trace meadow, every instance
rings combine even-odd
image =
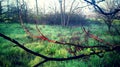
[[[69,46],[64,46],[59,44],[49,43],[49,42],[38,39],[32,38],[27,35],[24,30],[20,24],[21,23],[0,23],[0,33],[2,33],[16,40],[26,47],[38,53],[44,54],[44,55],[52,57],[59,57],[57,58],[63,57],[67,57],[71,56],[69,52],[65,49]],[[31,67],[35,65],[37,63],[43,60],[42,58],[38,57],[26,52],[14,44],[0,37],[0,67]],[[96,55],[93,55],[89,57],[80,58],[75,60],[61,61],[60,62],[56,61],[51,61],[47,62],[42,65],[39,66],[42,67],[120,67],[120,63],[119,62],[120,58],[120,54],[118,52],[112,51],[114,52],[108,52],[104,53],[104,56],[102,57],[101,58]],[[55,40],[65,42],[78,43],[83,40],[84,40],[84,34],[82,31],[81,26],[73,26],[63,27],[60,25],[38,25],[38,26],[43,34],[47,37],[53,40]],[[119,44],[120,42],[120,36],[115,34],[113,35],[109,34],[107,30],[107,26],[103,23],[98,24],[96,23],[91,23],[91,24],[84,26],[88,31],[89,29],[91,33],[96,35],[100,38],[106,40],[104,41],[109,42],[113,44]],[[38,31],[36,29],[34,24],[25,24],[30,31],[31,32],[35,35],[39,35]],[[91,46],[102,44],[96,41],[91,38],[88,38],[88,42],[84,44]],[[83,51],[80,53],[84,53],[87,51]]]

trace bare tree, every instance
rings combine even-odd
[[[61,17],[61,25],[65,26],[64,25],[63,20],[63,11],[62,4],[63,6],[62,1],[63,0],[59,0],[60,7]]]
[[[80,9],[78,7],[79,3],[75,4],[76,0],[71,0],[73,1],[69,4],[70,6],[70,8],[68,12],[66,10],[66,0],[62,0],[64,1],[60,0],[59,2],[60,4],[61,16],[61,22],[63,26],[67,26],[69,24],[70,16],[73,12],[74,13],[75,10],[77,10],[77,8]],[[67,15],[67,13],[68,13],[68,14]]]
[[[22,9],[22,13],[24,16],[24,21],[27,22],[28,14],[28,8],[26,3],[25,0],[22,0],[21,9]]]
[[[65,27],[66,25],[66,17],[65,19],[66,15],[65,17],[66,9],[65,11],[66,7],[65,8],[66,4],[66,0],[64,0],[63,3],[63,23]]]
[[[7,0],[7,15],[9,19],[10,9],[9,2],[10,4],[9,0]]]
[[[38,7],[38,0],[35,0],[36,6],[36,12],[38,16],[38,10],[39,12]]]
[[[18,15],[19,13],[19,0],[16,0],[17,10]]]
[[[116,17],[117,13],[113,13],[115,14],[107,15],[102,14],[102,16],[105,22],[108,27],[108,31],[111,32],[111,28],[113,24],[113,22]],[[119,8],[118,5],[120,5],[120,3],[118,4],[116,4],[115,0],[108,0],[110,1],[106,1],[106,9],[103,10],[110,12],[114,11],[114,10]],[[99,13],[101,14],[100,11]],[[110,4],[112,5],[109,5]]]
[[[1,18],[2,12],[2,3],[1,5],[2,1],[0,1],[0,20],[2,20],[2,16]]]
[[[116,17],[120,10],[120,1],[116,0],[111,0],[107,1],[101,0],[104,1],[106,5],[105,8],[103,8],[99,6],[98,5],[95,0],[90,1],[86,0],[83,0],[90,4],[94,6],[95,10],[100,14],[102,14],[99,16],[103,16],[102,17],[105,21],[106,24],[108,28],[108,30],[111,34],[111,28],[113,25],[113,21]],[[120,33],[118,29],[114,27],[112,28],[115,28],[116,31],[119,35]]]
[[[69,24],[70,16],[70,15],[72,12],[73,6],[76,0],[73,0],[71,4],[71,5],[68,16],[66,24],[67,26]],[[75,6],[75,8],[76,8],[76,7]]]

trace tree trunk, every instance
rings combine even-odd
[[[64,5],[63,10],[63,21],[65,27],[66,25],[65,14],[65,0],[64,1],[63,7]]]
[[[7,0],[7,16],[9,19],[10,15],[9,17],[10,13],[10,9],[9,4],[9,0]]]
[[[39,1],[35,0],[36,4],[36,10],[38,16],[38,2]]]
[[[110,34],[111,32],[111,24],[106,25],[108,26],[108,30]]]
[[[105,19],[105,22],[107,26],[108,30],[108,31],[111,35],[111,31],[112,21],[111,19],[107,17],[107,19]]]
[[[60,2],[60,7],[61,19],[61,25],[64,26],[63,19],[63,13],[62,6],[62,2]]]
[[[2,19],[2,6],[1,2],[3,1],[0,1],[0,22],[4,21]]]

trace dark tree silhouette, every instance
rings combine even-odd
[[[95,1],[95,0],[90,1],[88,0],[83,0],[90,4],[94,6],[95,10],[100,14],[103,14],[99,16],[105,17],[104,18],[105,22],[108,28],[108,30],[111,34],[111,27],[112,27],[116,30],[116,34],[117,32],[120,36],[120,32],[119,29],[117,29],[113,24],[112,26],[113,21],[116,17],[117,15],[120,11],[120,1],[116,2],[116,0],[108,0],[112,2],[111,3],[108,3],[107,4],[107,8],[108,6],[107,10],[108,8],[107,12],[104,10],[99,6],[98,5]],[[101,0],[104,1],[106,0]],[[111,8],[110,5],[110,4],[111,4]]]

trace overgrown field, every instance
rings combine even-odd
[[[69,46],[63,46],[63,45],[51,43],[37,39],[32,38],[27,35],[24,30],[19,23],[0,23],[0,33],[2,33],[16,40],[28,48],[36,52],[43,54],[47,56],[56,57],[60,58],[61,57],[68,57],[72,55],[65,49]],[[31,67],[36,64],[40,61],[44,60],[43,59],[33,55],[26,52],[20,48],[16,46],[12,43],[0,37],[0,67]],[[103,57],[101,57],[101,58],[96,55],[93,55],[89,57],[86,57],[74,60],[64,61],[59,62],[57,61],[51,61],[47,62],[40,66],[41,67],[120,67],[120,61],[119,63],[120,57],[120,53],[118,52],[107,52],[109,53],[105,53]],[[79,26],[64,27],[57,25],[38,25],[38,26],[43,34],[47,36],[49,38],[53,40],[58,40],[58,41],[74,43],[76,44],[79,43],[84,40],[84,34],[82,31],[81,27]],[[118,35],[112,35],[107,32],[107,27],[103,24],[91,24],[84,27],[88,30],[90,30],[91,33],[96,35],[100,38],[104,39],[107,42],[109,42],[113,44],[119,44],[120,42],[120,36]],[[39,34],[36,29],[34,24],[25,24],[27,27],[33,34],[38,35],[40,35]],[[83,44],[91,46],[103,44],[96,41],[91,38],[88,38],[88,42],[83,43]],[[83,53],[88,51],[82,51]]]

